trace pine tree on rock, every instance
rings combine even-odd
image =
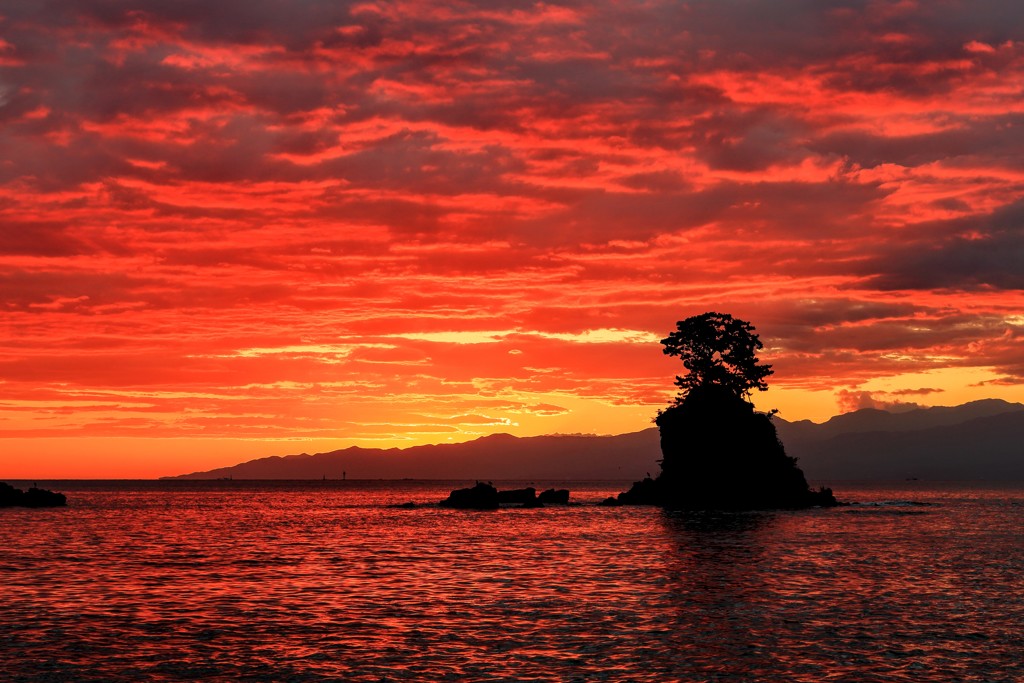
[[[692,390],[714,387],[738,397],[748,398],[752,389],[763,391],[767,389],[765,378],[773,373],[771,366],[760,364],[756,354],[763,346],[750,323],[734,318],[728,314],[710,312],[678,321],[676,330],[662,341],[664,354],[679,357],[688,373],[684,376],[677,376],[675,384],[681,389],[676,398],[676,404],[681,404]]]

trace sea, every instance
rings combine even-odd
[[[1024,681],[1024,483],[832,482],[842,508],[788,511],[670,513],[651,507],[600,507],[596,502],[627,487],[630,482],[494,482],[500,487],[570,488],[573,506],[479,512],[444,509],[435,504],[464,481],[188,481],[10,481],[62,491],[70,501],[65,509],[0,509],[0,682],[269,681],[574,681],[885,682]]]

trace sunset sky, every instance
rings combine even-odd
[[[888,404],[952,405],[987,396],[1024,402],[1024,6],[1009,2],[764,0],[689,2],[447,2],[0,0],[0,477],[147,477],[207,469],[265,455],[469,440],[485,434],[618,433],[643,429],[672,395],[679,366],[658,344],[680,318],[708,311],[725,311],[755,324],[775,373],[755,404],[793,421]]]

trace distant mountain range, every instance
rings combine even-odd
[[[592,480],[614,479],[629,480],[643,477],[646,472],[658,473],[660,454],[659,436],[656,428],[639,432],[613,436],[557,435],[519,438],[508,434],[495,434],[464,443],[417,446],[405,449],[369,449],[353,447],[325,453],[266,457],[229,467],[185,475],[180,478],[197,479],[225,478],[248,479],[341,479],[344,473],[349,479],[396,479],[527,480],[541,479]]]
[[[790,423],[776,418],[778,433],[789,455],[800,458],[800,464],[809,479],[828,480],[917,478],[931,480],[1024,480],[1024,405],[990,398],[953,407],[924,408],[898,413],[867,409],[837,416],[822,424],[801,421]]]
[[[865,479],[988,480],[1007,479],[1024,480],[1024,405],[990,398],[953,407],[922,408],[898,413],[867,409],[841,415],[824,422],[774,420],[788,454],[800,458],[800,465],[810,481]],[[265,457],[233,466],[178,476],[183,479],[342,479],[390,479],[533,480],[635,480],[659,472],[660,446],[656,427],[638,432],[614,436],[557,435],[521,438],[502,433],[463,443],[419,446],[406,449],[370,449],[354,447],[323,453]]]

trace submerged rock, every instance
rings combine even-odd
[[[475,487],[453,490],[447,499],[438,503],[442,507],[462,509],[490,510],[499,508],[498,490],[490,484],[477,482]]]
[[[25,491],[14,487],[4,482],[0,482],[0,507],[22,507],[37,508],[66,506],[67,502],[64,494],[38,488],[34,486]]]

